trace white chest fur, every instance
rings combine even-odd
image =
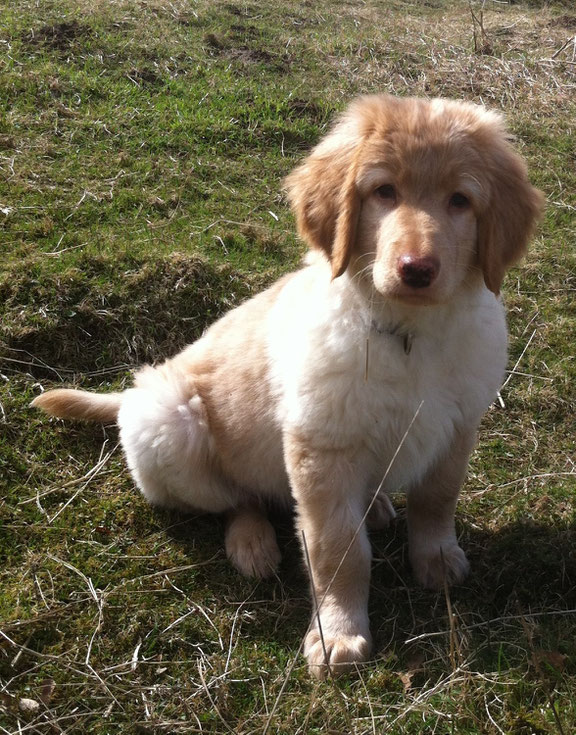
[[[502,306],[483,286],[445,306],[404,308],[401,317],[404,322],[398,334],[398,309],[383,307],[376,316],[346,277],[331,282],[322,266],[313,266],[296,275],[285,288],[270,316],[269,344],[273,381],[279,400],[278,407],[280,424],[304,435],[318,448],[359,448],[371,458],[373,480],[379,479],[407,434],[388,475],[386,486],[390,491],[417,480],[437,457],[446,451],[456,428],[475,427],[501,385],[506,359],[506,329]],[[413,334],[409,352],[405,348],[404,331]]]

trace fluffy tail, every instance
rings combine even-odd
[[[99,394],[73,389],[54,389],[46,392],[35,398],[31,405],[40,408],[50,415],[58,417],[94,421],[104,423],[116,420],[121,403],[122,393]]]

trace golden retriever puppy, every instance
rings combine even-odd
[[[316,254],[307,265],[221,318],[196,342],[168,362],[138,371],[133,388],[119,394],[101,395],[71,390],[47,391],[33,403],[55,416],[118,422],[125,457],[138,488],[153,505],[228,514],[225,550],[233,564],[246,575],[265,576],[276,570],[280,557],[274,531],[265,513],[268,503],[294,501],[318,611],[314,614],[303,647],[311,670],[318,677],[365,660],[371,652],[371,636],[367,609],[371,556],[366,524],[384,526],[394,514],[387,492],[406,491],[410,558],[416,580],[428,588],[461,581],[468,572],[468,562],[455,536],[455,507],[481,417],[495,397],[505,371],[507,335],[503,307],[498,296],[505,271],[522,256],[542,205],[542,195],[529,184],[524,163],[511,147],[500,116],[470,103],[371,96],[356,100],[286,182],[300,233]]]

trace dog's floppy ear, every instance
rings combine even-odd
[[[311,246],[324,252],[330,260],[333,279],[339,276],[346,270],[354,244],[361,203],[356,184],[358,153],[362,137],[349,120],[343,120],[311,153],[306,160],[287,177],[285,184],[289,200],[295,213],[299,234]]]
[[[529,184],[525,163],[502,136],[499,140],[492,140],[492,148],[488,153],[492,161],[489,201],[478,222],[478,244],[479,260],[486,286],[498,296],[506,271],[524,255],[530,237],[543,208],[544,198],[541,192]]]

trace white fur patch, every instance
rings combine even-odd
[[[370,474],[376,484],[380,481],[411,422],[414,421],[384,485],[388,492],[417,482],[436,460],[446,453],[457,428],[474,426],[494,399],[502,380],[506,361],[506,330],[502,304],[482,285],[432,309],[404,309],[382,306],[377,319],[394,324],[416,311],[419,316],[407,325],[414,335],[410,354],[406,354],[401,338],[389,333],[380,333],[372,328],[375,314],[346,275],[332,282],[327,265],[318,264],[301,272],[284,288],[270,316],[269,348],[274,368],[273,381],[282,398],[278,407],[279,423],[307,437],[318,448],[354,447],[365,450],[371,462]]]
[[[140,386],[125,392],[118,418],[121,440],[128,465],[136,483],[143,494],[151,504],[184,509],[193,509],[211,512],[222,512],[234,505],[228,489],[213,469],[212,440],[204,419],[201,398],[196,395],[189,399],[177,375],[171,380],[155,370],[149,369],[140,374],[138,382]]]

